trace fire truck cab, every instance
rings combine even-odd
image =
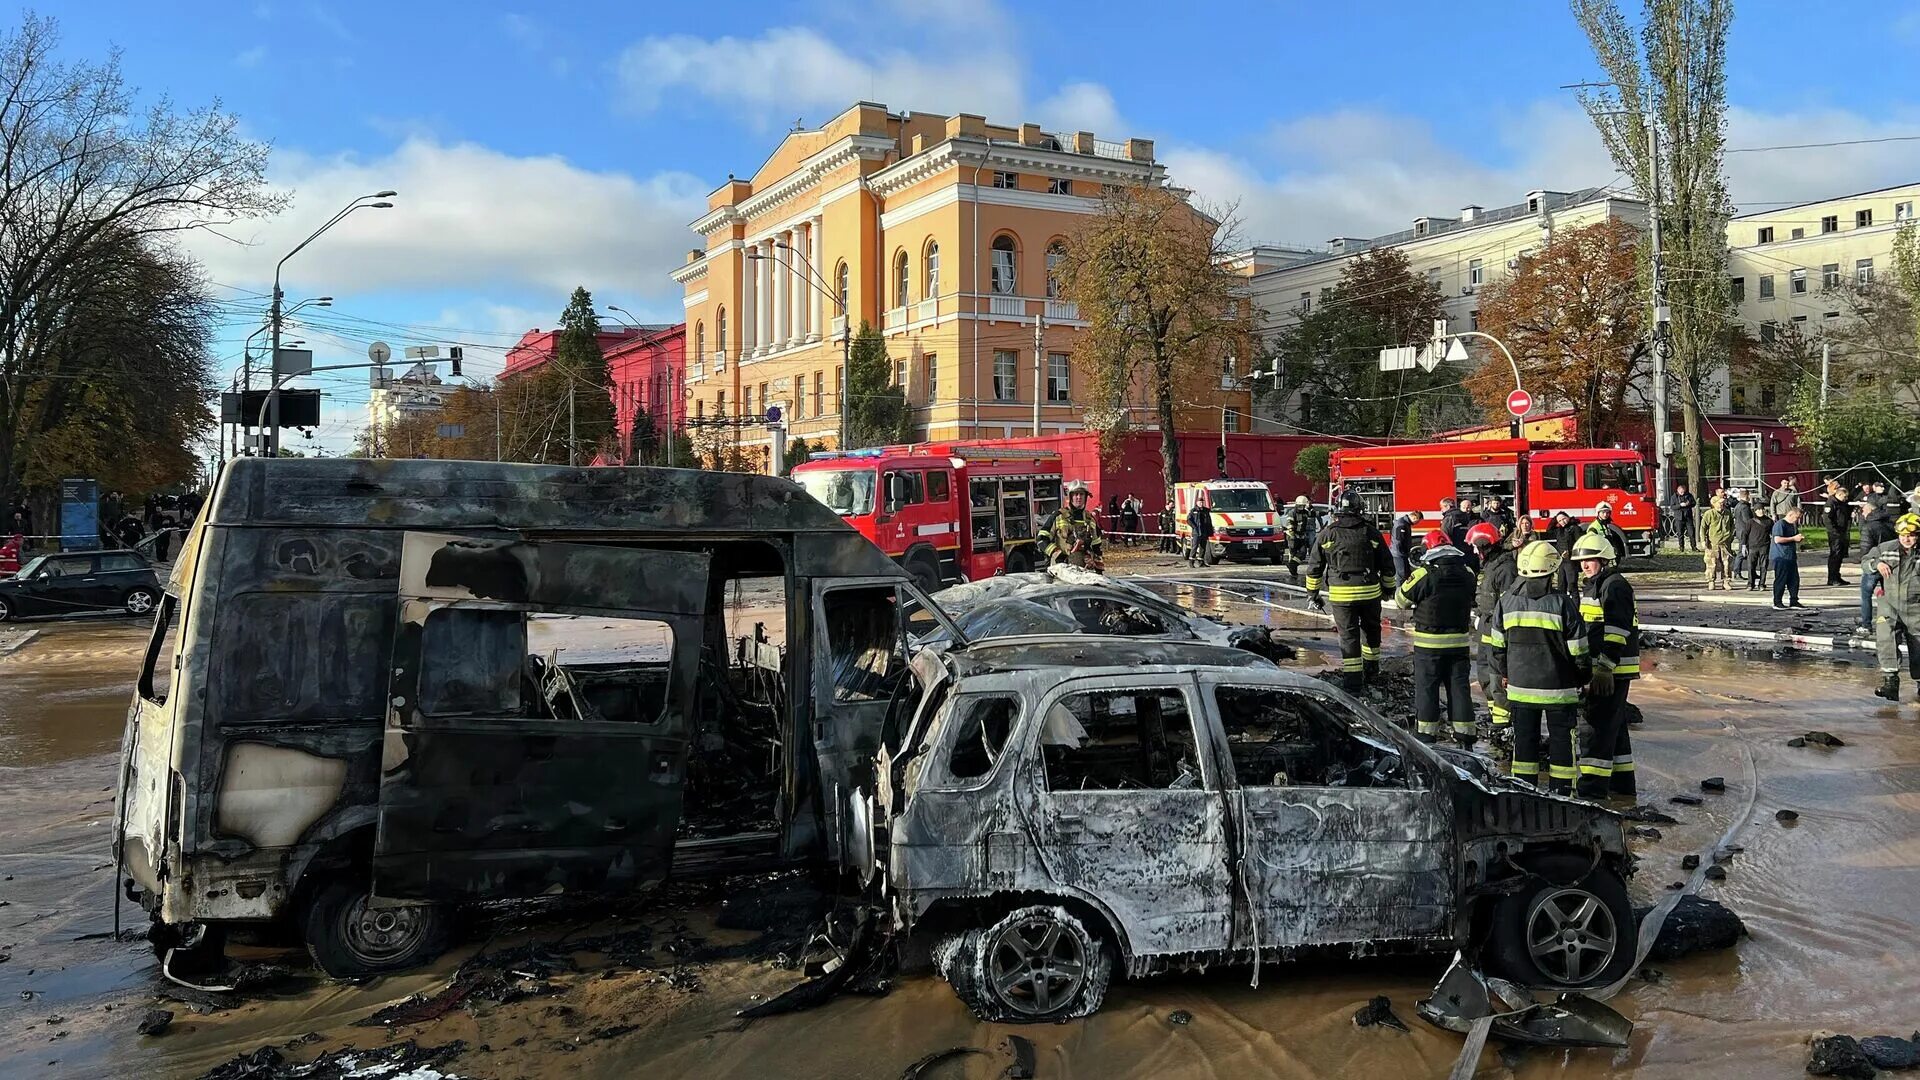
[[[1599,502],[1610,504],[1614,523],[1626,533],[1632,554],[1650,554],[1657,520],[1654,498],[1648,493],[1644,464],[1636,451],[1610,448],[1535,448],[1525,439],[1463,441],[1346,449],[1331,454],[1331,478],[1335,485],[1358,493],[1375,521],[1384,531],[1398,513],[1410,511],[1420,515],[1415,531],[1439,526],[1441,498],[1500,496],[1510,509],[1531,519],[1536,531],[1545,530],[1554,514],[1563,510],[1581,523],[1593,521]]]
[[[792,479],[910,572],[928,593],[948,584],[1034,569],[1045,564],[1035,539],[1061,502],[1061,459],[1047,451],[948,444],[916,444],[816,454],[792,470]]]
[[[1286,531],[1281,527],[1270,490],[1264,482],[1244,479],[1223,479],[1175,484],[1175,532],[1184,545],[1191,543],[1191,528],[1186,517],[1198,502],[1211,508],[1213,519],[1213,551],[1207,554],[1210,562],[1216,554],[1235,561],[1248,560],[1260,556],[1277,565],[1285,561]]]

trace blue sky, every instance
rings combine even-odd
[[[1119,0],[1091,8],[969,0],[693,4],[609,3],[518,4],[277,0],[214,4],[93,0],[56,9],[68,54],[96,58],[118,45],[131,83],[191,106],[217,97],[274,150],[272,179],[294,195],[286,214],[193,242],[223,297],[241,307],[266,288],[278,256],[357,193],[396,188],[396,209],[358,213],[288,265],[288,297],[333,294],[337,307],[304,329],[321,362],[352,362],[376,336],[394,345],[467,342],[474,372],[498,370],[498,349],[529,326],[551,326],[575,283],[651,322],[679,319],[679,291],[664,277],[696,239],[686,227],[727,172],[750,173],[794,121],[817,124],[860,97],[924,111],[984,113],[996,121],[1151,138],[1176,179],[1212,203],[1236,205],[1245,240],[1309,244],[1403,228],[1417,215],[1516,202],[1530,188],[1568,189],[1620,182],[1564,84],[1598,76],[1584,39],[1560,0],[1458,0],[1454,4],[1269,2],[1178,7]],[[1920,134],[1920,88],[1910,76],[1920,36],[1920,3],[1740,1],[1729,56],[1731,146]],[[1730,156],[1734,199],[1752,208],[1920,179],[1920,142]],[[322,443],[337,451],[363,419],[364,391],[346,376],[323,381],[331,397]],[[218,343],[227,364],[252,324],[237,320]]]

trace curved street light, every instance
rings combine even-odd
[[[270,313],[272,363],[277,366],[283,320],[281,274],[285,263],[328,230],[356,210],[365,208],[390,209],[394,204],[386,200],[398,194],[392,190],[383,190],[356,198],[292,249],[276,263]],[[268,456],[278,457],[280,447],[280,380],[276,370],[270,381],[267,405],[267,414],[271,425],[267,432]]]

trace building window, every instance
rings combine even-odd
[[[1773,227],[1763,227],[1758,230],[1757,243],[1762,244],[1772,243],[1774,238],[1774,231]]]
[[[1807,292],[1806,270],[1802,268],[1791,269],[1789,274],[1790,282],[1790,293],[1794,295],[1801,295]]]
[[[907,359],[898,357],[895,362],[894,385],[904,391],[907,385]]]
[[[1804,332],[1801,328],[1808,322],[1808,317],[1804,315],[1796,315],[1791,318],[1791,321],[1794,326],[1795,333],[1803,336]]]
[[[896,253],[894,263],[895,307],[905,307],[910,301],[910,271],[908,255],[903,249]]]
[[[1000,295],[1011,295],[1015,293],[1017,249],[1013,236],[1003,234],[993,239],[991,247],[991,291]]]
[[[834,397],[837,410],[844,410],[845,406],[843,388],[845,373],[844,365],[837,365],[834,371]]]
[[[724,390],[717,393],[716,398],[715,413],[716,417],[725,417],[727,415],[727,395]]]
[[[1762,385],[1760,396],[1761,407],[1764,409],[1770,409],[1774,407],[1776,398],[1775,388],[1772,384]]]
[[[1914,220],[1913,205],[1912,201],[1908,201],[1895,204],[1894,213],[1894,221],[1899,222]]]
[[[933,355],[927,355],[924,359],[924,364],[926,395],[926,403],[932,406],[938,399],[938,366],[937,357]]]
[[[1873,212],[1870,208],[1857,211],[1855,216],[1856,218],[1856,228],[1870,228],[1873,224]]]
[[[1018,353],[1010,350],[995,350],[994,355],[993,380],[993,392],[996,401],[1012,401],[1016,399]]]
[[[1240,429],[1240,414],[1238,408],[1228,407],[1223,410],[1223,431],[1227,433],[1238,433]]]
[[[694,358],[697,363],[705,360],[705,347],[704,322],[696,322]]]
[[[813,378],[813,389],[812,414],[816,417],[824,415],[822,406],[824,383],[824,371],[815,371]]]
[[[792,400],[792,411],[794,420],[804,417],[806,378],[805,372],[796,376],[796,390]]]
[[[1856,260],[1856,285],[1867,286],[1874,284],[1874,263],[1872,258]]]
[[[993,175],[993,187],[1000,189],[1017,189],[1019,185],[1019,178],[1017,173],[997,171]]]
[[[1762,344],[1773,344],[1777,337],[1777,327],[1773,321],[1762,322],[1760,329],[1760,340]]]
[[[1836,311],[1831,311],[1824,313],[1823,320],[1827,321],[1836,320],[1840,317],[1840,312]]]
[[[940,251],[937,242],[929,240],[926,247],[924,276],[924,295],[927,299],[939,296]]]
[[[1828,215],[1821,218],[1820,222],[1821,234],[1832,233],[1838,231],[1838,215]]]
[[[1773,299],[1775,294],[1774,285],[1774,275],[1760,275],[1758,279],[1759,283],[1758,298],[1763,301]]]
[[[850,312],[850,275],[849,268],[846,262],[842,261],[838,265],[836,271],[836,289],[840,310],[843,317]]]
[[[1484,284],[1484,272],[1483,259],[1472,259],[1469,264],[1469,285],[1476,287]]]
[[[726,310],[723,306],[717,309],[716,317],[717,333],[717,348],[719,357],[723,362],[728,349],[728,319]]]
[[[1056,195],[1072,195],[1071,181],[1064,178],[1048,178],[1048,193]]]
[[[1790,239],[1796,240],[1804,238],[1804,229],[1800,227],[1794,227],[1790,233]]]
[[[1296,310],[1302,315],[1311,313],[1312,303],[1312,295],[1311,291],[1304,291],[1299,294],[1299,302]]]
[[[1839,264],[1822,264],[1822,290],[1830,290],[1838,287],[1840,283]]]
[[[695,419],[704,419],[705,413],[705,398],[695,400]]]
[[[1745,282],[1744,277],[1737,276],[1730,278],[1730,293],[1731,301],[1736,304],[1743,303],[1746,297]]]
[[[1433,287],[1438,288],[1440,283],[1442,271],[1440,267],[1432,267],[1427,270],[1426,275],[1427,282]]]
[[[1048,298],[1057,299],[1061,297],[1062,287],[1059,278],[1059,270],[1064,261],[1066,253],[1064,245],[1057,240],[1049,244],[1045,254]]]
[[[1049,353],[1048,358],[1047,401],[1057,403],[1069,402],[1070,371],[1068,354],[1063,353]]]

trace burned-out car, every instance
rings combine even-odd
[[[292,922],[322,969],[339,976],[396,970],[425,961],[444,940],[450,908],[468,902],[631,890],[676,874],[839,862],[851,792],[868,789],[883,720],[907,674],[908,633],[950,628],[893,562],[793,483],[775,478],[669,469],[566,468],[480,462],[242,459],[227,466],[188,537],[162,601],[124,734],[115,846],[124,892],[152,913],[158,945],[190,955],[217,948],[224,927]]]
[[[996,640],[916,653],[914,707],[886,737],[871,815],[875,894],[887,897],[896,926],[930,944],[935,965],[983,1020],[1055,1020],[1095,1011],[1112,975],[1287,958],[1319,952],[1347,955],[1460,950],[1514,983],[1567,990],[1616,980],[1633,962],[1633,921],[1624,883],[1631,869],[1619,815],[1491,774],[1483,759],[1430,749],[1340,690],[1237,649],[1163,641],[1055,636]]]

